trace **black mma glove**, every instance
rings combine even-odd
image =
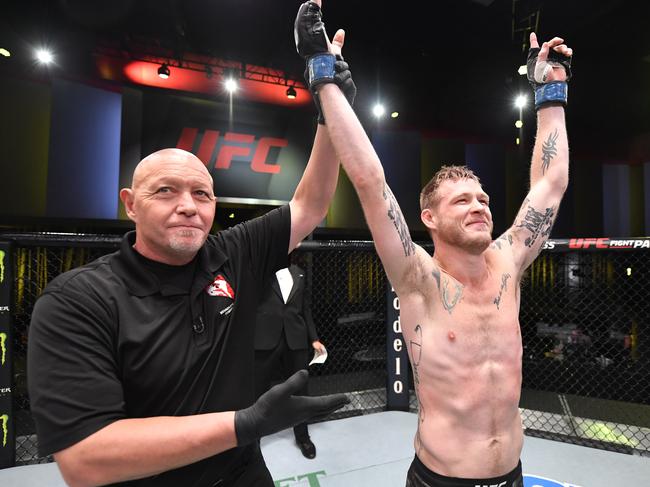
[[[318,95],[317,86],[326,83],[336,83],[344,94],[351,106],[356,95],[356,86],[353,81],[347,64],[340,55],[335,56],[328,52],[328,41],[319,5],[309,0],[300,6],[294,24],[294,35],[297,51],[306,61],[306,67],[305,76],[306,84],[312,94],[318,113],[318,121],[321,125],[325,123]]]
[[[319,397],[297,396],[292,395],[302,390],[308,379],[308,373],[305,369],[297,372],[284,382],[273,387],[265,393],[250,407],[235,412],[235,429],[238,446],[242,446],[253,442],[262,437],[296,425],[305,421],[325,416],[350,402],[344,393]]]
[[[571,58],[557,52],[553,49],[549,49],[547,60],[539,63],[537,61],[540,48],[530,48],[527,59],[527,77],[529,82],[533,88],[535,95],[535,106],[536,110],[549,103],[560,103],[565,107],[567,103],[568,91],[568,87],[567,83],[571,77]],[[546,82],[546,77],[549,70],[562,65],[566,73],[566,81],[558,81]]]

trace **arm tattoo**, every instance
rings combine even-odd
[[[419,386],[420,382],[419,375],[419,368],[422,352],[422,328],[420,324],[417,324],[414,330],[415,334],[414,338],[410,341],[410,350],[413,369],[413,375],[416,395],[419,401],[419,415],[418,428],[416,436],[417,450],[419,452],[422,446],[420,434],[420,425],[423,424],[425,417],[425,410],[419,398]]]
[[[453,309],[461,299],[464,286],[456,281],[453,283],[454,289],[453,297],[451,296],[450,285],[450,279],[442,274],[442,280],[440,270],[436,269],[432,273],[432,275],[436,281],[440,294],[443,307],[451,314]]]
[[[543,143],[542,148],[542,175],[544,175],[550,164],[553,157],[557,155],[557,150],[556,145],[559,134],[556,128],[553,133],[549,135],[545,142]]]
[[[499,308],[502,296],[504,291],[507,291],[507,280],[512,276],[508,273],[504,273],[502,276],[501,281],[501,285],[498,297],[497,296],[494,300],[494,305],[495,303],[498,310]]]
[[[410,234],[402,213],[393,194],[388,186],[384,185],[383,197],[388,200],[389,205],[388,214],[389,219],[392,221],[396,229],[402,244],[405,256],[407,257],[415,253],[415,247],[411,239]]]
[[[528,205],[526,208],[526,213],[521,222],[516,224],[517,227],[526,229],[531,232],[531,236],[525,239],[525,245],[528,247],[532,247],[540,235],[541,235],[544,240],[550,234],[555,218],[555,207],[546,208],[544,211],[538,211],[529,204],[528,198],[524,203],[524,205]]]
[[[513,240],[512,236],[508,233],[505,233],[502,235],[496,240],[491,244],[492,248],[497,248],[500,250],[502,249],[502,245],[505,245],[506,241],[510,246],[512,246]]]

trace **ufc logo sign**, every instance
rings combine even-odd
[[[576,249],[584,248],[585,249],[590,248],[592,245],[596,247],[594,248],[605,249],[609,248],[609,238],[579,238],[575,239],[570,239],[569,244],[569,248]]]
[[[202,137],[195,155],[210,169],[209,164],[214,159],[214,169],[220,169],[225,170],[229,169],[233,159],[250,160],[250,167],[253,172],[275,174],[280,173],[282,167],[278,164],[267,164],[267,160],[270,150],[275,147],[282,148],[288,145],[287,139],[268,137],[261,137],[257,142],[254,135],[231,132],[226,132],[222,135],[217,130],[205,130]],[[198,128],[184,127],[176,146],[177,148],[192,152],[198,133]]]

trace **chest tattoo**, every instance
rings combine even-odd
[[[444,308],[451,314],[453,309],[458,303],[462,297],[464,286],[456,281],[452,282],[447,276],[441,274],[439,269],[435,269],[432,273],[432,275],[436,281],[440,294],[441,300]]]

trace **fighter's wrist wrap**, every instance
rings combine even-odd
[[[356,86],[352,78],[349,66],[343,59],[341,55],[335,55],[328,53],[320,53],[314,55],[307,60],[305,75],[305,81],[310,90],[317,109],[317,120],[319,124],[325,124],[318,91],[319,86],[326,83],[335,83],[343,93],[350,105],[353,106],[357,91]]]
[[[535,88],[535,107],[537,110],[546,104],[555,103],[559,103],[566,107],[568,96],[568,84],[564,81],[555,81],[540,85]]]
[[[308,73],[308,84],[311,91],[314,92],[316,86],[325,83],[335,82],[335,66],[336,56],[330,53],[321,53],[310,57],[307,62]]]

